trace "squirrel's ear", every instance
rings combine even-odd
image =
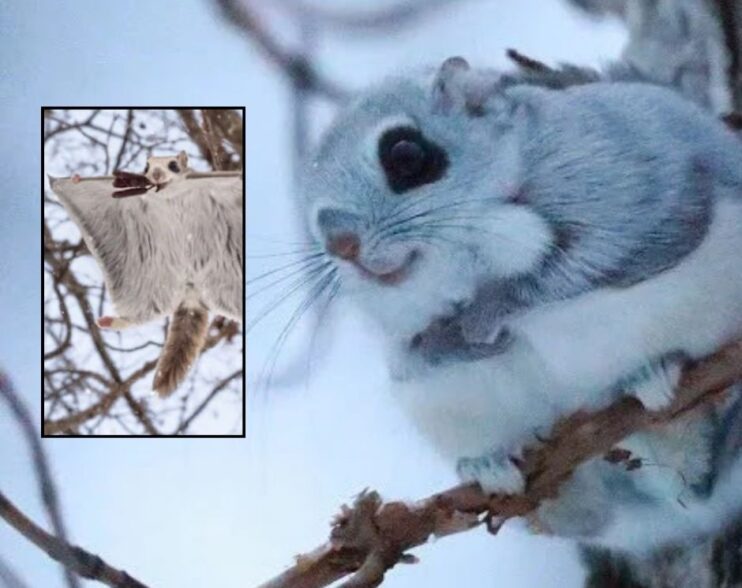
[[[465,75],[470,69],[469,63],[462,57],[456,56],[446,59],[440,66],[433,81],[432,96],[434,112],[446,114],[450,112],[455,106],[462,106],[466,104],[465,89]]]
[[[466,60],[461,57],[452,57],[443,62],[438,71],[433,82],[432,97],[434,113],[448,114],[454,111],[462,112],[470,117],[482,117],[490,110],[491,106],[488,102],[494,95],[499,94],[499,81],[501,76],[493,71],[472,70]]]
[[[183,169],[187,168],[188,164],[188,158],[187,153],[183,150],[181,150],[177,156],[178,161],[182,169]]]

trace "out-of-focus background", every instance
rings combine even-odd
[[[296,301],[289,300],[248,333],[248,440],[45,439],[72,539],[154,587],[254,586],[291,564],[293,555],[323,542],[337,507],[368,485],[390,498],[417,498],[452,485],[456,478],[416,436],[387,395],[382,358],[365,323],[341,303],[315,338],[311,314],[284,346],[274,367],[272,352]],[[0,4],[0,101],[0,174],[3,184],[0,224],[0,362],[38,418],[41,389],[41,105],[246,105],[247,240],[248,278],[276,268],[302,237],[292,200],[293,160],[330,117],[335,106],[327,99],[303,103],[276,65],[227,20],[215,1],[189,0],[168,3],[29,0]],[[594,21],[558,0],[462,0],[458,2],[430,1],[437,8],[404,25],[383,30],[336,25],[314,35],[311,18],[300,31],[285,2],[258,2],[262,25],[287,46],[307,51],[325,78],[348,91],[401,68],[462,54],[474,64],[505,67],[507,46],[550,63],[565,61],[595,66],[618,55],[626,37],[618,21]],[[482,530],[442,540],[417,551],[422,564],[393,569],[385,584],[391,587],[579,586],[582,576],[573,547],[562,542],[529,536],[507,526],[495,539]],[[0,403],[0,488],[33,518],[47,526],[25,443],[4,405]],[[0,521],[0,558],[32,587],[65,586],[59,567]],[[313,5],[357,14],[400,2],[330,0]],[[265,293],[264,302],[248,300],[248,322],[282,297],[280,288]],[[257,389],[267,365],[275,383],[272,389]],[[303,104],[307,115],[298,119],[296,107]]]

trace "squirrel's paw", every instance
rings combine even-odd
[[[131,326],[131,322],[126,319],[119,317],[103,316],[97,319],[97,324],[99,328],[104,329],[119,330],[124,329]]]
[[[632,394],[639,399],[647,410],[654,411],[666,408],[673,400],[682,375],[684,361],[676,356],[669,356],[646,366],[629,379],[627,384]]]
[[[479,484],[484,492],[488,494],[521,494],[525,488],[525,481],[522,473],[509,455],[503,451],[498,451],[487,455],[475,458],[462,458],[457,461],[457,472],[462,482],[475,482]]]

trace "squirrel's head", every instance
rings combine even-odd
[[[188,157],[185,151],[181,151],[177,156],[152,156],[147,159],[147,163],[143,173],[152,183],[159,187],[163,187],[170,183],[184,178],[188,168]]]
[[[519,140],[527,113],[499,85],[501,74],[488,70],[472,70],[462,58],[450,58],[437,70],[430,69],[408,76],[392,78],[361,94],[341,113],[324,137],[306,171],[303,187],[308,226],[327,257],[335,266],[346,291],[355,292],[382,322],[405,337],[425,327],[433,315],[444,315],[472,298],[478,285],[486,278],[513,276],[531,271],[551,246],[552,234],[544,221],[524,205]]]

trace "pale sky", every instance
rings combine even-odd
[[[388,396],[381,356],[373,334],[350,307],[333,313],[335,328],[318,338],[327,351],[313,353],[311,374],[299,384],[260,394],[248,386],[248,439],[46,439],[73,539],[155,588],[252,587],[281,571],[296,553],[311,549],[326,538],[328,522],[340,504],[368,485],[390,498],[418,498],[455,484],[455,476],[419,439]],[[183,106],[247,105],[247,255],[286,251],[299,238],[292,215],[289,157],[290,115],[286,83],[232,29],[224,26],[206,0],[171,2],[24,0],[0,5],[2,36],[0,55],[0,175],[4,180],[0,226],[0,303],[2,307],[0,360],[38,415],[40,394],[41,253],[40,248],[40,105]],[[477,65],[504,66],[503,50],[508,46],[550,62],[565,60],[594,66],[619,54],[624,35],[615,23],[594,23],[553,0],[472,0],[428,20],[418,28],[385,37],[339,36],[320,39],[319,57],[327,74],[354,88],[393,70],[461,54]],[[393,569],[384,585],[390,588],[580,586],[581,573],[570,545],[507,528],[495,539],[482,530],[446,539],[417,551],[421,564]],[[0,488],[37,520],[44,521],[26,449],[3,406],[0,410]],[[62,587],[58,566],[0,523],[0,553],[34,588]],[[283,311],[249,335],[248,379],[257,377],[288,314]],[[267,259],[248,267],[248,277],[270,266]],[[294,340],[283,355],[287,361],[301,342]]]

